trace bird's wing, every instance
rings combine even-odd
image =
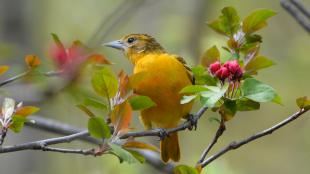
[[[182,62],[182,64],[185,68],[187,71],[188,76],[189,78],[192,82],[192,84],[195,84],[195,79],[191,69],[187,64],[184,58],[179,56],[176,56],[176,58],[181,64]]]

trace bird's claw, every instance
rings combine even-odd
[[[160,140],[162,140],[167,137],[169,136],[169,135],[166,130],[166,129],[161,128],[157,128],[156,131],[158,131]]]
[[[197,128],[197,120],[195,119],[193,114],[188,114],[187,121],[191,122],[190,123],[190,127],[187,129],[192,130],[194,129],[195,131]]]

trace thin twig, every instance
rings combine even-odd
[[[28,75],[43,75],[47,77],[52,77],[61,75],[64,72],[62,71],[50,71],[42,73],[34,74],[30,73],[33,71],[29,70],[27,71],[17,75],[5,80],[2,82],[0,82],[0,87],[4,86],[15,81],[27,76]]]
[[[298,8],[295,7],[286,0],[281,0],[280,2],[282,6],[286,11],[290,13],[293,18],[310,34],[310,22],[307,22],[305,17],[299,12]]]
[[[95,149],[85,149],[87,150],[81,149],[72,149],[58,148],[52,147],[42,146],[41,148],[37,149],[32,149],[35,150],[49,151],[54,152],[67,153],[78,154],[85,155],[89,155],[96,156],[96,154],[94,150]]]
[[[47,77],[52,77],[62,75],[64,72],[61,70],[57,70],[59,71],[49,71],[42,74]]]
[[[9,130],[5,127],[3,127],[1,128],[0,137],[0,147],[2,145],[7,134],[7,130]]]
[[[26,125],[33,128],[48,131],[46,132],[50,132],[62,135],[68,135],[75,134],[81,132],[86,131],[85,129],[81,129],[55,120],[41,117],[39,116],[30,116],[29,119],[33,121],[29,122],[26,122],[25,125]],[[81,140],[95,144],[100,144],[103,142],[99,140],[88,136],[84,136],[86,137],[80,137]]]
[[[202,163],[205,159],[207,155],[212,148],[217,142],[217,141],[219,138],[223,133],[226,129],[225,122],[223,118],[222,118],[217,131],[211,142],[208,146],[204,151],[205,152],[203,152],[201,157],[197,163],[197,164]]]
[[[62,143],[68,143],[76,139],[89,136],[89,135],[88,131],[83,131],[78,133],[66,136],[48,139],[25,143],[17,145],[10,146],[6,146],[0,147],[0,153],[4,153],[20,151],[25,150],[31,150],[29,149],[35,150],[39,149],[42,150],[47,146]]]
[[[12,78],[7,79],[4,81],[0,83],[0,87],[4,86],[5,85],[15,81],[19,79],[24,77],[29,74],[30,71],[25,71],[27,72],[24,72],[15,76],[11,77]]]
[[[229,151],[234,150],[240,147],[264,136],[272,134],[275,131],[293,121],[298,118],[309,110],[301,109],[301,110],[295,113],[284,120],[273,126],[269,128],[257,133],[238,142],[233,141],[228,145],[210,157],[201,163],[201,167],[205,167],[213,161],[223,155]]]

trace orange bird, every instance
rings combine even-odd
[[[136,94],[150,97],[157,105],[155,106],[141,111],[140,119],[146,129],[151,129],[153,125],[159,128],[164,128],[164,129],[176,127],[181,119],[186,117],[190,112],[192,107],[192,103],[184,104],[180,104],[180,100],[182,96],[179,91],[186,86],[193,84],[193,79],[190,68],[186,64],[183,58],[179,56],[167,53],[157,41],[151,36],[144,34],[130,34],[118,40],[104,44],[106,46],[122,50],[134,66],[134,74],[143,72],[145,74],[139,82],[134,87],[134,91]],[[173,133],[168,136],[162,138],[160,145],[161,153],[161,157],[164,162],[168,162],[170,159],[174,161],[179,161],[180,157],[180,151],[178,137],[177,133]]]

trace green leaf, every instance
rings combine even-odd
[[[114,97],[118,89],[118,82],[115,76],[112,72],[108,67],[101,67],[98,69],[94,70],[91,81],[93,89],[100,95],[107,98],[111,98]]]
[[[200,92],[204,91],[208,91],[209,89],[203,86],[199,85],[190,85],[185,87],[179,92],[182,94],[186,93],[191,94],[199,93]]]
[[[106,104],[103,104],[105,103],[99,101],[95,99],[90,98],[86,98],[83,103],[85,106],[91,106],[98,109],[107,110],[107,108]]]
[[[85,113],[90,117],[95,117],[95,114],[85,106],[83,105],[76,105],[79,109]]]
[[[188,96],[184,95],[185,96],[182,96],[180,103],[183,104],[189,103],[190,102],[196,98],[198,96],[196,95],[192,95]]]
[[[250,99],[257,102],[269,102],[274,100],[277,96],[276,92],[275,91],[272,87],[257,80],[253,78],[249,78],[245,79],[243,84],[241,87],[242,96],[246,98]]]
[[[204,67],[208,68],[206,67],[209,67],[209,65],[219,60],[220,58],[220,53],[217,47],[214,44],[214,46],[207,50],[203,55],[201,59],[201,63]]]
[[[28,119],[23,116],[19,115],[14,115],[12,118],[12,122],[9,127],[13,132],[18,133],[21,131],[24,126],[24,123],[28,121]]]
[[[146,109],[151,107],[156,106],[156,104],[152,99],[147,96],[146,96],[137,95],[133,96],[129,98],[129,102],[133,110],[141,110]]]
[[[174,174],[199,174],[199,173],[196,168],[185,165],[179,165],[175,167],[174,170]]]
[[[56,35],[58,34],[52,33],[51,34],[53,39],[56,44],[62,44],[58,36]]]
[[[263,69],[269,67],[273,65],[275,65],[275,63],[271,60],[264,56],[259,56],[261,55],[257,56],[253,58],[246,64],[244,68],[246,72],[250,73],[251,72],[256,72],[258,70]]]
[[[109,143],[110,149],[111,147],[110,153],[111,153],[118,157],[120,161],[121,164],[124,161],[130,164],[135,163],[140,161],[134,157],[128,150],[126,150],[120,146],[117,146],[119,145]]]
[[[227,121],[233,118],[237,111],[237,105],[235,100],[225,99],[223,104],[220,108],[219,112],[224,120]]]
[[[247,34],[253,33],[254,32],[266,26],[267,26],[267,24],[266,20],[271,17],[277,14],[274,11],[266,9],[261,9],[253,12],[243,20],[242,27],[243,31]]]
[[[206,72],[206,69],[201,65],[198,66],[194,67],[193,66],[192,70],[195,80],[195,84],[198,85],[204,85],[215,86],[217,83],[217,79],[211,76],[207,70]]]
[[[256,34],[249,34],[251,35],[247,35],[245,36],[246,42],[247,44],[252,43],[258,43],[256,42],[261,43],[262,41],[262,37],[260,35]]]
[[[296,101],[297,104],[300,109],[306,109],[306,110],[310,109],[310,100],[305,96],[303,97],[297,98]]]
[[[238,99],[236,102],[237,106],[237,110],[240,111],[249,111],[256,110],[260,109],[260,103],[256,102],[246,98],[240,98],[242,99]]]
[[[276,96],[272,101],[273,102],[280,105],[283,105],[282,100],[282,99],[277,93]]]
[[[141,163],[144,163],[146,161],[145,157],[138,152],[133,150],[127,149],[126,149],[130,154],[131,152],[131,155]]]
[[[88,130],[91,136],[95,137],[96,138],[110,138],[111,136],[110,128],[109,127],[106,123],[103,118],[97,117],[91,117],[88,122]]]
[[[221,120],[219,118],[215,117],[210,117],[207,119],[211,122],[215,122],[214,121],[220,124],[221,122]]]
[[[229,36],[233,36],[238,30],[240,26],[240,19],[238,15],[236,10],[232,7],[226,7],[222,9],[222,15],[216,20],[209,23],[208,24],[212,29],[222,34]]]
[[[208,107],[210,108],[214,107],[217,102],[223,97],[229,86],[230,85],[226,84],[221,88],[220,88],[216,86],[208,86],[209,91],[205,91],[200,93],[200,94],[202,97],[202,101],[203,105]]]

